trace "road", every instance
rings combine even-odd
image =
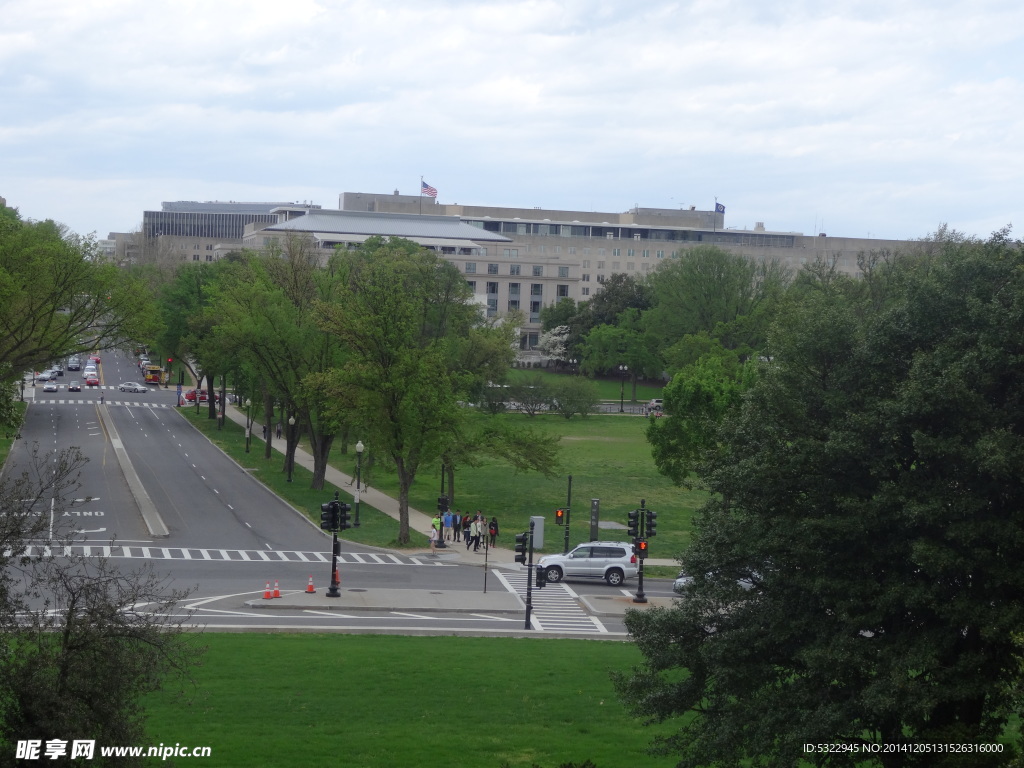
[[[526,573],[513,564],[463,564],[458,548],[441,555],[395,553],[342,541],[340,564],[342,598],[325,597],[330,574],[330,539],[303,515],[278,498],[215,447],[178,414],[176,388],[150,387],[147,393],[119,392],[117,384],[141,379],[131,360],[107,351],[100,366],[101,386],[78,393],[65,390],[75,373],[66,373],[56,393],[26,388],[31,404],[8,470],[25,466],[34,443],[44,452],[77,446],[89,461],[82,470],[75,502],[62,517],[78,529],[71,549],[77,554],[108,557],[129,571],[144,561],[192,595],[181,607],[191,624],[212,629],[351,631],[365,632],[513,634],[524,632]],[[623,638],[622,616],[633,593],[593,583],[561,584],[534,591],[531,632]],[[139,494],[148,499],[166,527],[166,535],[154,536],[140,513]],[[669,602],[672,582],[647,580],[645,592],[655,602]],[[277,583],[283,598],[263,600],[265,589]],[[132,474],[138,477],[134,491],[128,486]],[[317,593],[306,594],[311,577]],[[123,446],[122,462],[117,458],[117,446]]]

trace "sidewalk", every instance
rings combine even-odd
[[[397,521],[399,517],[399,505],[398,500],[372,488],[363,487],[360,492],[361,500]],[[484,566],[484,547],[476,553],[466,549],[464,542],[448,542],[448,547],[438,551],[450,558],[454,553],[462,563]],[[518,570],[521,566],[515,562],[515,551],[502,547],[489,548],[487,559],[488,566],[509,568]],[[355,479],[329,465],[326,470],[325,480],[338,488],[344,493],[353,493]],[[419,511],[409,506],[409,528],[424,534],[429,532],[433,516]],[[245,428],[247,416],[234,405],[228,405],[225,409],[225,416]],[[295,462],[312,472],[314,465],[312,455],[298,447],[295,452]],[[648,559],[646,565],[657,565],[678,566],[677,561],[670,559]],[[283,454],[286,443],[283,438],[272,440],[272,449]],[[421,550],[402,550],[402,554],[413,554],[417,552],[430,552],[429,547]],[[261,443],[261,438],[254,434],[253,442]]]

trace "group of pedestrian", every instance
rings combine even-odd
[[[475,514],[463,514],[461,510],[448,511],[443,514],[439,513],[434,516],[429,534],[433,553],[439,541],[465,541],[467,552],[472,545],[474,552],[479,552],[481,545],[495,547],[499,534],[499,525],[495,515],[488,522],[486,516],[478,509]]]

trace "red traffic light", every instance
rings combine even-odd
[[[564,524],[565,516],[565,509],[555,509],[555,519],[556,525],[560,525]]]

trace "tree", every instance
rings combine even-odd
[[[546,378],[536,374],[520,380],[510,387],[509,394],[512,400],[516,402],[519,410],[530,417],[534,417],[537,413],[547,410],[551,403],[552,391]]]
[[[36,514],[39,508],[50,510],[53,501],[58,525],[84,459],[75,450],[54,457],[35,454],[22,475],[0,482],[0,766],[17,765],[15,743],[20,740],[89,739],[101,744],[145,744],[144,695],[163,687],[174,675],[186,675],[200,651],[182,630],[182,618],[171,614],[185,593],[172,591],[150,568],[128,573],[101,558],[27,556],[26,544],[47,535],[48,515]],[[69,542],[73,531],[56,528],[50,543],[56,551]],[[119,757],[116,764],[141,765],[142,761]],[[113,764],[96,754],[96,765]]]
[[[36,370],[69,355],[118,344],[130,338],[147,338],[155,327],[148,297],[140,283],[114,266],[96,259],[96,245],[92,239],[78,237],[52,221],[22,222],[12,209],[0,208],[4,212],[0,219],[0,386],[16,381],[24,370]],[[9,400],[11,389],[1,386],[0,397]]]
[[[664,411],[669,417],[651,419],[645,434],[652,447],[652,454],[659,471],[678,485],[691,488],[689,477],[703,455],[715,448],[718,431],[725,417],[740,406],[742,395],[756,379],[756,362],[740,362],[736,356],[715,342],[716,346],[677,373],[663,391]]]
[[[993,743],[1019,708],[1022,675],[1020,629],[1024,624],[1024,478],[1018,469],[1024,465],[1024,250],[1000,232],[986,242],[946,243],[937,257],[901,257],[888,266],[891,292],[886,303],[817,293],[789,312],[773,336],[772,355],[735,418],[726,419],[701,471],[714,496],[701,513],[693,545],[682,561],[695,580],[675,609],[632,614],[626,621],[646,659],[641,669],[617,679],[620,691],[634,711],[658,720],[694,712],[693,720],[657,748],[680,755],[679,766],[796,764],[801,759],[825,765],[941,766],[1005,764],[1010,755],[913,752],[804,754],[803,743],[840,743],[860,746]]]
[[[394,463],[399,483],[399,530],[397,540],[401,545],[409,542],[408,496],[420,466],[438,459],[452,438],[459,415],[459,401],[473,381],[471,372],[458,368],[458,339],[465,338],[480,319],[478,308],[470,303],[469,286],[453,266],[414,243],[400,239],[370,238],[358,251],[342,255],[346,258],[348,279],[336,303],[318,303],[317,312],[322,329],[345,344],[348,355],[336,374],[333,392],[349,392],[358,422],[371,433],[367,441],[379,456],[386,456]]]
[[[595,383],[579,376],[565,376],[551,386],[551,408],[568,420],[577,414],[585,416],[593,411],[600,399],[597,387]]]

